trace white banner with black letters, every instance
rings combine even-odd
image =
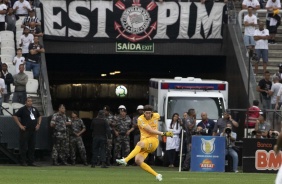
[[[222,31],[223,25],[226,19],[226,5],[223,3],[216,3],[209,1],[204,4],[197,2],[184,2],[172,1],[158,2],[147,0],[101,1],[91,0],[87,1],[71,0],[64,1],[60,0],[41,0],[42,4],[43,18],[43,27],[45,39],[72,41],[117,42],[180,42],[199,41],[208,42],[219,41],[223,39]]]

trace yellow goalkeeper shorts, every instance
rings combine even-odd
[[[152,137],[150,138],[146,138],[140,141],[144,142],[145,145],[143,149],[141,150],[139,154],[140,154],[145,158],[147,157],[148,153],[150,153],[154,152],[157,148],[159,144],[159,140],[156,138]]]

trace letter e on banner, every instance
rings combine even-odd
[[[62,12],[60,12],[55,15],[54,9],[57,8],[59,8],[67,12],[66,3],[66,1],[42,1],[44,14],[44,30],[46,35],[61,36],[66,36],[66,27],[62,27],[61,29],[55,29],[54,26],[55,23],[59,25],[60,26],[62,26],[62,22],[63,20],[62,16]]]

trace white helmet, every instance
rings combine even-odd
[[[144,106],[142,105],[138,105],[137,108],[137,110],[143,110],[144,108]]]
[[[117,108],[120,109],[125,109],[127,108],[123,105],[121,105]]]

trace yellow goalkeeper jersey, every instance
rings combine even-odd
[[[148,132],[144,130],[144,128],[147,124],[148,125],[154,130],[157,130],[158,128],[158,120],[160,119],[160,115],[158,113],[154,113],[153,112],[152,117],[150,120],[146,120],[146,117],[145,119],[144,115],[139,116],[138,121],[138,125],[140,132],[140,140],[142,140],[146,138],[153,137],[158,138],[158,135],[148,133]]]

